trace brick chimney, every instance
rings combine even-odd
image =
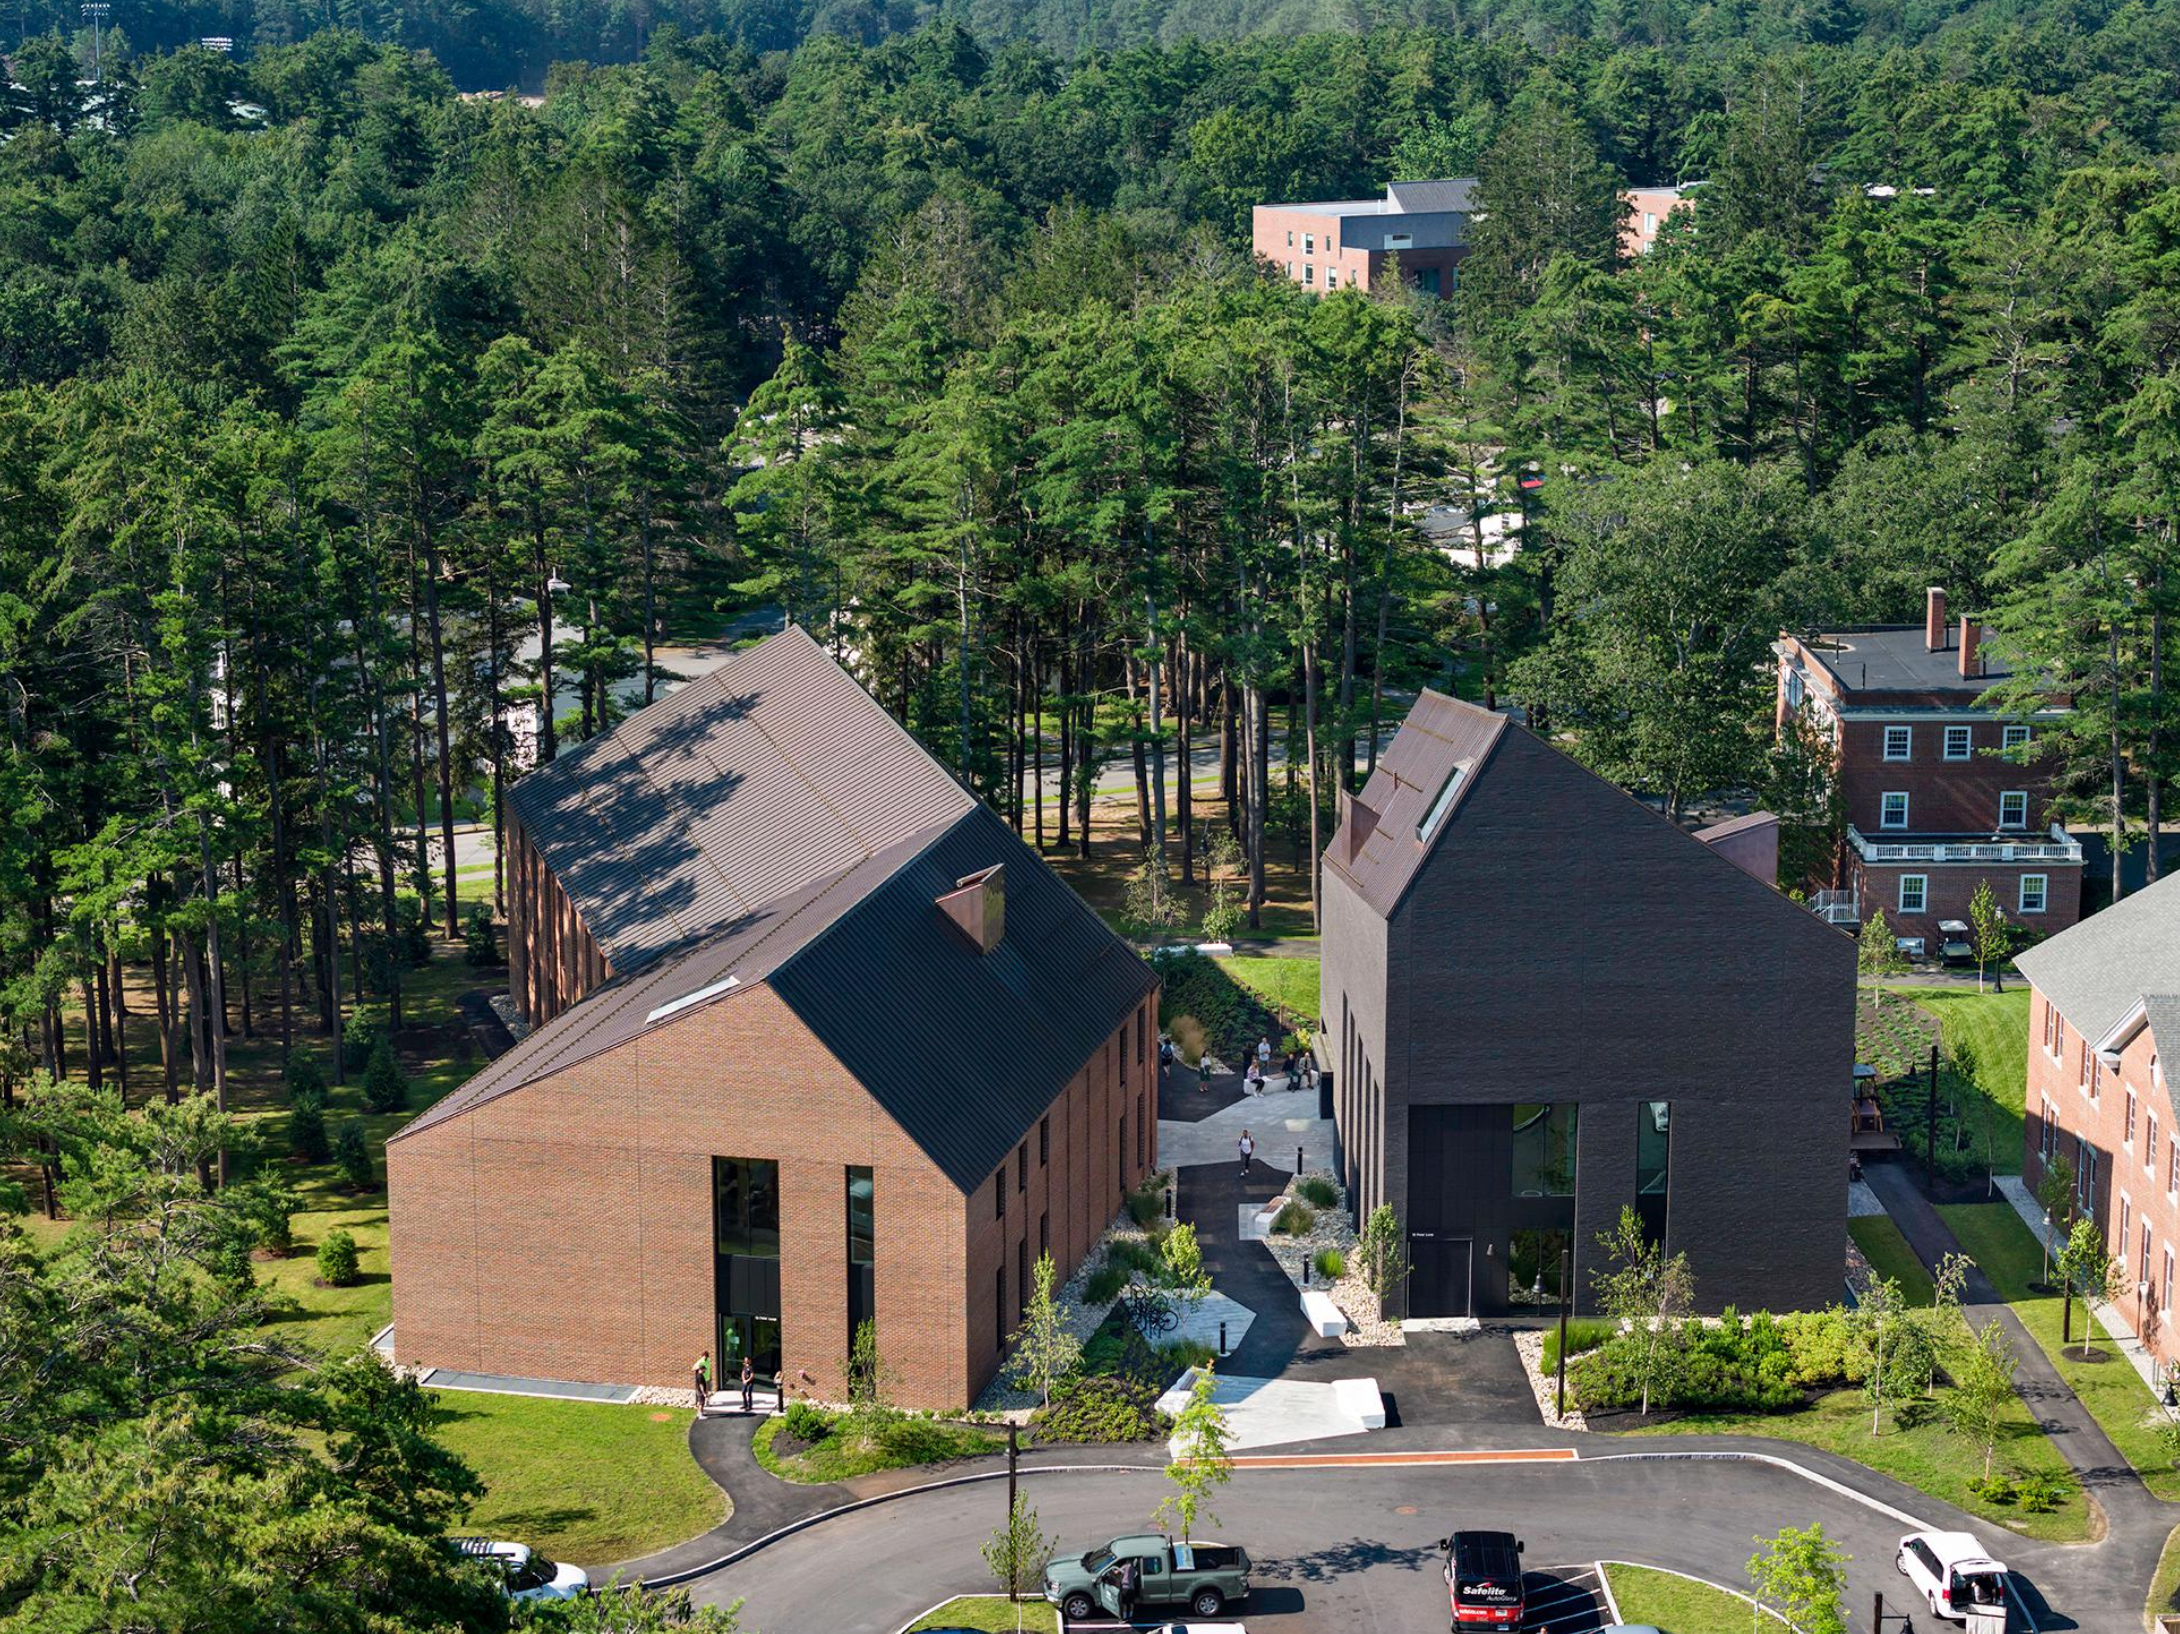
[[[1979,651],[1982,632],[1976,619],[1964,614],[1959,621],[1959,672],[1963,678],[1975,678],[1983,674],[1983,662]]]
[[[1934,652],[1942,650],[1946,643],[1948,619],[1947,595],[1943,587],[1929,587],[1926,593],[1926,644],[1928,650]]]

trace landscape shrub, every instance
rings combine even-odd
[[[342,1228],[330,1232],[321,1242],[316,1254],[317,1280],[329,1287],[345,1287],[353,1285],[358,1279],[359,1271],[358,1251],[352,1234]]]
[[[1665,1405],[1688,1410],[1782,1412],[1803,1406],[1813,1392],[1859,1382],[1863,1369],[1844,1313],[1836,1309],[1777,1317],[1762,1311],[1745,1320],[1729,1309],[1716,1327],[1692,1319],[1681,1327],[1682,1364]],[[1585,1409],[1596,1411],[1637,1406],[1643,1396],[1633,1337],[1610,1329],[1600,1344],[1586,1354],[1570,1359],[1570,1374]],[[1547,1365],[1556,1366],[1555,1335],[1547,1337]]]
[[[1162,1389],[1146,1381],[1122,1375],[1078,1374],[1056,1384],[1050,1406],[1039,1409],[1031,1418],[1041,1440],[1090,1444],[1108,1444],[1158,1439],[1170,1432],[1171,1420],[1155,1408]]]
[[[878,1451],[892,1464],[921,1465],[977,1456],[993,1450],[993,1437],[973,1428],[920,1417],[906,1416],[889,1419],[877,1428],[875,1439]]]
[[[1128,1267],[1116,1264],[1109,1258],[1089,1274],[1084,1285],[1084,1303],[1092,1305],[1108,1304],[1117,1298],[1130,1279]]]
[[[1617,1329],[1613,1321],[1597,1318],[1572,1318],[1567,1325],[1567,1352],[1570,1359],[1596,1349],[1614,1335]],[[1559,1336],[1556,1327],[1546,1330],[1542,1362],[1545,1372],[1555,1371],[1558,1364]]]
[[[1104,1264],[1108,1266],[1118,1265],[1128,1272],[1140,1272],[1146,1277],[1156,1280],[1162,1277],[1165,1268],[1163,1257],[1145,1240],[1125,1237],[1114,1240],[1108,1247]]]
[[[1173,1041],[1179,1065],[1193,1072],[1197,1069],[1206,1045],[1207,1037],[1203,1026],[1191,1016],[1179,1015],[1163,1025],[1163,1029]]]
[[[1327,1282],[1335,1282],[1345,1275],[1346,1267],[1345,1256],[1339,1249],[1326,1248],[1318,1251],[1313,1260],[1313,1268],[1320,1279]]]
[[[297,1101],[306,1097],[315,1097],[322,1101],[327,1093],[326,1081],[313,1053],[299,1048],[290,1052],[285,1065],[285,1078],[291,1101]]]
[[[480,903],[472,906],[466,916],[464,962],[473,967],[496,966],[500,961],[492,914],[488,906]]]
[[[1172,1378],[1188,1370],[1217,1360],[1217,1347],[1209,1341],[1189,1338],[1178,1338],[1156,1345],[1156,1352]]]
[[[812,1444],[831,1434],[835,1425],[835,1415],[807,1401],[798,1400],[789,1402],[783,1413],[785,1431],[804,1445]]]
[[[1307,1233],[1315,1225],[1315,1214],[1308,1206],[1299,1202],[1289,1202],[1282,1206],[1272,1223],[1271,1229],[1278,1233],[1299,1236]]]
[[[323,1097],[321,1093],[298,1094],[292,1104],[289,1122],[289,1148],[294,1156],[307,1163],[324,1163],[331,1155],[331,1143],[325,1127]]]
[[[1238,1064],[1246,1053],[1253,1051],[1259,1039],[1284,1035],[1284,1030],[1264,1003],[1230,976],[1218,960],[1188,949],[1162,952],[1155,961],[1161,980],[1160,1023],[1171,1032],[1179,1018],[1190,1018],[1200,1025],[1213,1053],[1227,1063]]]
[[[2071,1486],[2060,1478],[2044,1473],[2024,1475],[2018,1484],[2018,1497],[2022,1508],[2028,1512],[2041,1514],[2055,1512],[2071,1493]]]
[[[381,1035],[374,1045],[364,1074],[363,1097],[366,1110],[376,1113],[386,1113],[406,1108],[409,1097],[409,1084],[400,1067],[390,1039]]]
[[[1292,1189],[1295,1196],[1319,1209],[1330,1209],[1336,1206],[1339,1200],[1338,1188],[1327,1178],[1317,1175],[1305,1176],[1294,1183]]]
[[[343,1026],[341,1047],[347,1071],[361,1071],[366,1066],[379,1040],[387,1031],[386,1013],[378,1006],[358,1005]]]
[[[1987,1478],[1973,1475],[1966,1483],[1970,1492],[1994,1506],[2008,1506],[2016,1502],[2020,1493],[2013,1479],[2002,1471]]]
[[[1165,1217],[1165,1189],[1163,1183],[1151,1180],[1130,1193],[1126,1205],[1130,1216],[1139,1227],[1150,1228]]]
[[[334,1147],[334,1158],[347,1185],[359,1192],[376,1189],[377,1178],[366,1132],[360,1120],[352,1119],[343,1125]]]

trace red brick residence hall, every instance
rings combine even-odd
[[[1832,743],[1848,827],[1834,871],[1816,905],[1834,923],[1855,924],[1880,908],[1894,932],[1938,952],[1944,922],[1966,922],[1977,884],[1987,879],[2006,917],[2038,935],[2067,928],[2079,917],[2083,867],[2082,847],[2050,818],[2051,780],[2032,749],[2041,716],[2001,716],[1986,705],[1985,694],[2011,673],[2003,649],[1994,648],[1972,616],[1949,624],[1946,592],[1932,587],[1920,626],[1857,626],[1810,636],[1783,634],[1774,648],[1778,661],[1777,720],[1782,731],[1797,712]]]
[[[515,785],[513,980],[537,1030],[391,1139],[388,1150],[395,1359],[409,1365],[568,1381],[683,1386],[699,1352],[730,1378],[745,1353],[796,1391],[837,1399],[852,1330],[871,1317],[902,1401],[932,1408],[963,1406],[993,1374],[1043,1251],[1068,1275],[1155,1161],[1155,976],[1000,819],[971,797],[805,632],[788,629]]]
[[[2115,1312],[2164,1364],[2180,1359],[2180,1333],[2168,1319],[2176,1293],[2175,1260],[2180,1247],[2180,1115],[2165,1063],[2180,1054],[2180,876],[2168,876],[2018,957],[2017,965],[2032,987],[2027,1058],[2025,1182],[2034,1189],[2056,1156],[2073,1166],[2078,1209],[2094,1218],[2125,1271],[2125,1289]]]

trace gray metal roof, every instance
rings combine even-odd
[[[1392,210],[1403,213],[1468,212],[1472,207],[1476,178],[1460,178],[1395,182],[1388,185],[1388,201]]]
[[[2015,964],[2079,1033],[2093,1040],[2102,1038],[2147,996],[2180,993],[2180,875],[2169,875],[2018,955]]]
[[[963,1192],[981,1183],[1028,1132],[1066,1084],[1156,984],[1152,970],[995,814],[980,804],[780,964],[769,985]],[[1005,933],[990,953],[980,953],[935,904],[958,879],[998,862],[1006,865]],[[1156,1097],[1148,1066],[1135,1082]]]
[[[805,631],[791,626],[512,785],[508,800],[617,974],[627,974],[667,952],[746,918],[813,882],[831,879],[902,838],[960,816],[974,801]]]
[[[1354,798],[1325,856],[1325,864],[1342,872],[1380,915],[1390,917],[1432,846],[1443,835],[1508,723],[1507,717],[1426,689],[1421,693],[1360,794]],[[1419,836],[1422,825],[1455,770],[1463,770],[1464,780],[1427,840]]]

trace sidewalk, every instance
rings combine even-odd
[[[2018,1393],[2077,1476],[2085,1493],[2094,1497],[2116,1529],[2125,1521],[2155,1520],[2160,1527],[2169,1527],[2173,1517],[2149,1492],[2133,1469],[2057,1372],[2046,1353],[1979,1271],[1971,1268],[1963,1292],[1963,1312],[1979,1323],[1995,1318],[2005,1325],[2018,1359],[2015,1381]],[[1901,1163],[1880,1163],[1868,1165],[1864,1176],[1924,1266],[1934,1269],[1945,1254],[1963,1250]]]

